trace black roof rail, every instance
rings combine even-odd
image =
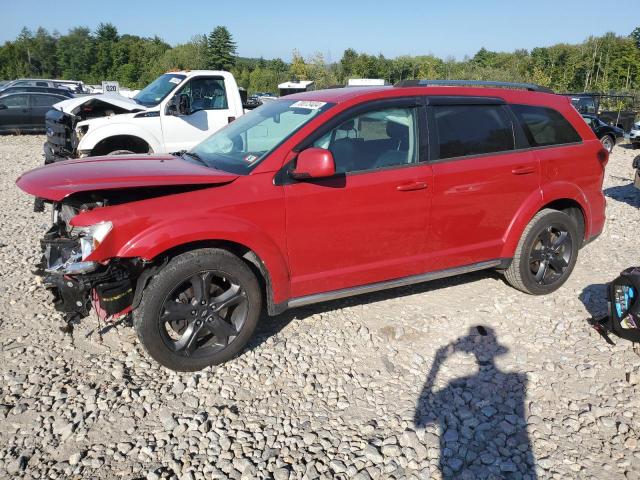
[[[504,88],[519,89],[538,92],[551,93],[555,93],[550,88],[528,83],[520,83],[493,81],[465,80],[416,80],[404,80],[395,84],[394,87],[411,87],[434,86],[470,86],[491,87]]]

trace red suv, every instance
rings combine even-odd
[[[609,155],[567,98],[532,85],[485,82],[446,82],[410,81],[391,87],[333,89],[286,96],[244,115],[191,150],[171,155],[134,155],[73,160],[35,169],[18,178],[18,187],[37,197],[36,206],[53,203],[53,225],[43,238],[45,284],[54,291],[56,305],[71,321],[87,315],[93,305],[100,317],[110,319],[133,312],[133,323],[144,347],[153,358],[170,369],[190,371],[225,361],[237,354],[251,337],[263,307],[273,316],[289,308],[489,268],[501,270],[510,284],[529,294],[546,294],[562,286],[574,267],[579,249],[601,233],[604,222],[603,171]]]

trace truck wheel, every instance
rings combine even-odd
[[[580,243],[578,228],[574,219],[562,212],[549,209],[543,209],[534,216],[525,229],[521,237],[511,264],[505,272],[506,279],[514,288],[533,295],[541,295],[550,293],[558,289],[569,277],[575,265]]]
[[[609,135],[604,135],[600,140],[604,148],[610,153],[611,153],[615,145],[615,142],[613,138]]]
[[[248,342],[256,326],[262,307],[261,289],[255,276],[249,267],[239,258],[227,251],[219,249],[199,249],[176,256],[154,277],[145,289],[139,306],[134,312],[134,326],[142,344],[151,357],[164,366],[174,371],[196,371],[211,365],[220,364],[234,357]]]

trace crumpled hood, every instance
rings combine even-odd
[[[139,187],[181,186],[194,185],[212,185],[228,183],[236,179],[238,175],[217,170],[193,163],[171,155],[120,155],[71,160],[52,164],[37,168],[23,174],[16,181],[17,186],[27,193],[46,200],[59,201],[74,193],[103,190],[128,189]]]
[[[59,102],[53,105],[54,108],[69,114],[76,114],[81,106],[91,104],[105,104],[120,108],[130,112],[136,112],[148,110],[148,108],[135,102],[134,100],[120,95],[112,95],[98,94],[94,95],[80,96]]]

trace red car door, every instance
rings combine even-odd
[[[539,161],[532,151],[514,149],[517,145],[524,141],[522,132],[505,106],[498,104],[461,104],[459,100],[455,104],[447,105],[447,100],[442,99],[429,107],[430,143],[432,147],[434,182],[432,209],[431,245],[435,256],[434,269],[442,269],[496,259],[500,256],[506,233],[512,220],[527,198],[533,195],[540,195],[540,172]]]
[[[357,114],[345,121],[313,143],[315,147],[326,148],[333,153],[337,175],[328,179],[290,183],[285,189],[287,246],[290,266],[292,298],[417,274],[427,270],[429,253],[427,246],[430,193],[432,186],[432,167],[420,161],[419,108],[399,105]]]

